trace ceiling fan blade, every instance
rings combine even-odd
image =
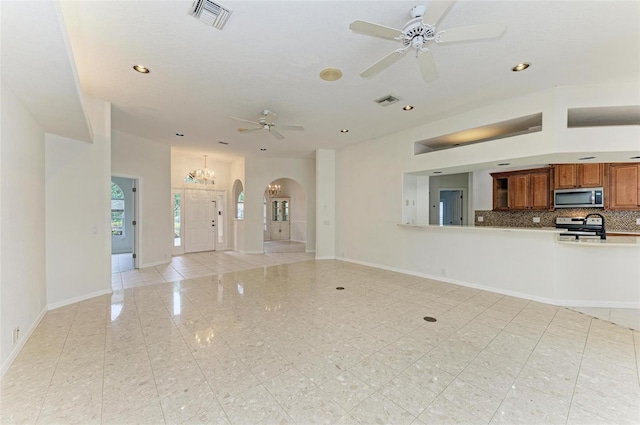
[[[278,126],[279,129],[284,130],[290,130],[303,131],[304,129],[305,128],[301,126],[289,125],[285,125],[281,126]]]
[[[389,39],[394,39],[402,34],[402,30],[395,29],[377,24],[359,20],[356,20],[350,24],[349,28],[354,31],[373,36]]]
[[[285,138],[283,135],[273,128],[270,128],[269,131],[276,139],[281,140]]]
[[[506,24],[501,22],[495,22],[493,23],[479,24],[475,25],[444,30],[437,33],[436,38],[436,42],[443,43],[465,41],[481,39],[494,38],[500,36],[506,29]]]
[[[423,80],[430,81],[438,78],[438,73],[436,65],[434,60],[429,50],[423,49],[418,55],[417,59]]]
[[[371,66],[360,73],[361,78],[368,78],[372,77],[376,75],[393,64],[397,61],[404,56],[405,49],[398,49],[385,57]]]
[[[425,25],[434,26],[439,22],[448,11],[455,2],[455,0],[432,0],[428,8],[423,16],[422,20]]]
[[[247,133],[260,130],[263,128],[259,127],[257,128],[253,128],[249,129],[243,128],[237,128],[238,132],[243,133]]]
[[[252,121],[244,119],[233,117],[229,117],[234,120],[242,122],[251,123],[257,125],[262,125],[258,122]]]

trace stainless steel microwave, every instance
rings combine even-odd
[[[603,187],[599,187],[597,188],[584,188],[566,189],[554,190],[554,204],[555,208],[603,208],[604,204]]]

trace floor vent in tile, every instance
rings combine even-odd
[[[336,287],[336,290],[343,290],[346,288],[342,287]]]
[[[425,321],[430,322],[435,322],[438,320],[433,317],[432,317],[427,316],[423,318]]]

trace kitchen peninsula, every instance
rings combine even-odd
[[[582,307],[640,308],[640,236],[610,237],[606,241],[592,242],[562,241],[558,236],[561,230],[552,228],[507,228],[503,227],[414,225],[399,224],[403,240],[414,249],[416,256],[426,259],[415,274],[466,286],[563,306]]]

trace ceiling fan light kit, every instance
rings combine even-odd
[[[283,134],[278,130],[286,130],[303,131],[304,127],[296,125],[277,125],[274,120],[278,115],[269,110],[265,109],[262,113],[262,117],[258,121],[254,121],[233,117],[229,117],[237,121],[254,124],[257,127],[249,128],[237,128],[238,132],[243,133],[247,133],[262,130],[266,130],[274,137],[279,140],[281,140],[285,138]]]
[[[499,37],[505,30],[507,26],[503,23],[495,23],[481,24],[444,30],[437,30],[437,25],[455,2],[455,0],[433,0],[428,7],[421,5],[414,6],[410,12],[411,19],[405,25],[402,30],[392,28],[377,24],[359,20],[354,21],[349,25],[352,31],[372,36],[399,41],[404,45],[389,54],[360,73],[360,77],[367,78],[372,77],[394,64],[411,48],[415,49],[417,60],[423,80],[430,81],[438,78],[437,66],[427,46],[428,43],[433,42],[437,44],[475,40]]]

